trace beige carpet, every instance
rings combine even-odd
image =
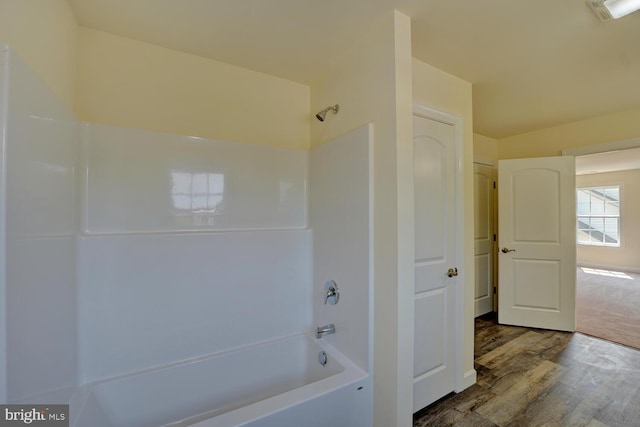
[[[637,274],[579,267],[577,273],[577,299],[576,303],[577,331],[589,335],[640,349],[640,275]]]

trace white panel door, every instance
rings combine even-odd
[[[454,354],[454,288],[456,284],[456,276],[448,277],[447,271],[451,268],[456,275],[455,244],[455,135],[453,126],[419,116],[414,116],[414,150],[415,194],[415,314],[414,359],[414,413],[455,389]]]
[[[570,156],[559,157],[505,160],[499,162],[499,312],[499,323],[568,331],[575,331],[576,230],[574,157]]]
[[[495,212],[495,171],[493,167],[475,163],[474,168],[474,248],[475,270],[475,317],[493,311],[494,287],[494,260]]]

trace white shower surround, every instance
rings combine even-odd
[[[75,251],[77,224],[76,184],[77,138],[78,134],[74,116],[66,107],[20,58],[6,46],[0,45],[0,109],[3,119],[0,135],[2,146],[1,155],[0,230],[0,313],[0,402],[20,401],[42,392],[74,387],[77,383]]]
[[[337,334],[326,339],[337,347],[336,358],[345,353],[365,372],[371,369],[369,236],[355,235],[359,246],[353,247],[353,236],[334,233],[332,242],[316,243],[307,222],[308,153],[304,152],[82,123],[82,148],[75,118],[23,62],[4,47],[0,74],[3,128],[3,185],[6,195],[0,203],[8,213],[2,215],[0,256],[6,244],[7,273],[0,284],[0,302],[7,311],[6,324],[0,323],[0,339],[7,350],[0,371],[0,401],[66,403],[81,384],[180,363],[184,361],[309,332],[319,321],[336,322]],[[342,227],[370,233],[370,172],[344,161],[345,156],[356,155],[355,164],[370,166],[369,127],[339,139],[346,150],[331,148],[342,160],[337,169],[330,155],[317,165],[317,187],[331,185],[335,192],[325,191],[317,202],[326,203],[348,199],[354,190],[350,182],[353,177],[368,194],[347,213]],[[209,204],[192,216],[176,208],[175,193],[166,187],[172,171],[184,174],[225,173],[225,204]],[[317,305],[324,283],[316,283],[322,277],[339,277],[344,299],[335,307]],[[330,267],[330,254],[338,246],[368,255],[342,259],[333,271],[314,271],[314,253],[324,252],[321,264]],[[365,402],[357,405],[361,426],[371,425],[371,377],[363,379]],[[330,178],[332,169],[347,181],[341,184]],[[18,304],[34,303],[29,311],[17,311]],[[75,196],[79,187],[82,195],[81,210]],[[319,222],[330,233],[331,221]],[[160,170],[165,178],[154,180]],[[367,180],[353,175],[366,173]],[[188,147],[183,154],[177,147]]]
[[[311,232],[307,230],[286,231],[157,235],[81,236],[79,244],[79,331],[81,380],[89,382],[234,348],[309,331],[313,327],[310,270]]]
[[[78,270],[80,377],[83,382],[93,381],[308,331],[313,327],[311,231],[306,228],[307,152],[84,123],[83,128],[83,204],[84,232],[79,238]],[[224,185],[214,190],[221,209],[179,210],[175,203],[176,185],[173,179],[176,172],[188,177],[205,176],[223,177]],[[198,188],[180,189],[181,196],[194,200],[210,198],[204,181]],[[251,191],[251,181],[256,181],[257,190]]]
[[[249,144],[85,123],[82,127],[83,161],[83,232],[87,234],[158,233],[188,231],[300,229],[307,227],[307,174],[308,152]]]

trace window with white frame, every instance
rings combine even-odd
[[[620,246],[620,186],[609,186],[605,187],[577,188],[577,243],[583,245]]]

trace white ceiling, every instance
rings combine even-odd
[[[495,138],[499,138],[616,111],[640,107],[640,12],[606,24],[597,18],[583,0],[209,0],[69,0],[81,25],[230,63],[310,85],[322,75],[331,60],[372,32],[379,17],[395,8],[412,17],[413,47],[414,57],[473,83],[474,131]]]
[[[640,148],[634,148],[623,150],[615,151],[586,155],[576,156],[576,174],[578,175],[611,172],[629,170],[640,169]]]

